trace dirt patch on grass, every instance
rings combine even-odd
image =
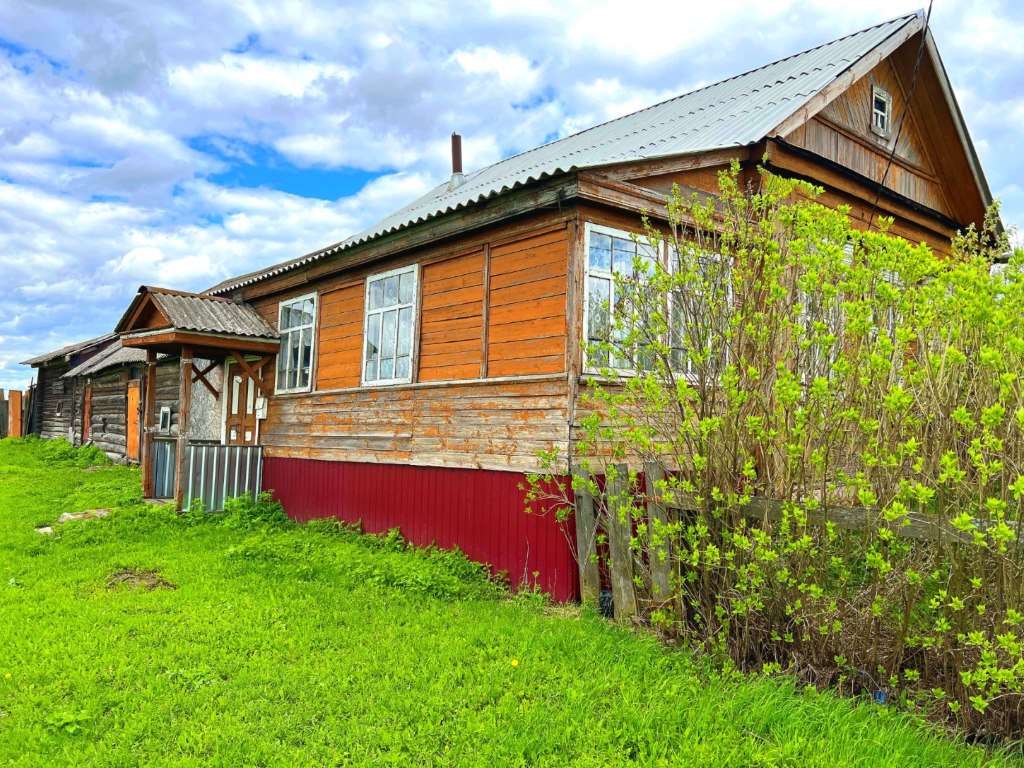
[[[176,585],[163,578],[157,569],[146,569],[124,568],[116,571],[107,578],[107,589],[114,589],[124,587],[135,589],[141,588],[150,591],[158,589],[177,589]]]

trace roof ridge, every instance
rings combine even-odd
[[[632,117],[636,115],[665,105],[721,85],[764,70],[782,63],[855,37],[898,21],[908,22],[915,17],[923,17],[924,11],[920,9],[914,13],[899,15],[879,23],[822,43],[732,76],[716,81],[595,125],[513,155],[479,169],[474,174],[480,173],[508,162],[598,129]],[[602,145],[601,141],[579,151]],[[527,166],[532,168],[537,166]]]

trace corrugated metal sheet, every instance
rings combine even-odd
[[[62,378],[73,378],[97,373],[114,367],[126,365],[136,365],[147,362],[147,353],[145,349],[123,347],[119,338],[111,346],[78,366],[65,373]],[[158,358],[162,358],[166,355],[159,355]]]
[[[21,365],[35,366],[59,358],[64,357],[100,344],[114,338],[115,334],[109,333],[101,336],[71,344],[57,350],[20,362]]]
[[[520,473],[486,470],[325,461],[266,457],[264,461],[263,489],[273,490],[290,516],[300,521],[333,516],[351,524],[360,521],[365,532],[380,533],[398,527],[405,538],[417,546],[435,545],[447,549],[459,548],[472,560],[489,565],[494,573],[505,572],[514,587],[533,583],[559,601],[578,599],[579,587],[578,569],[569,546],[575,535],[571,522],[560,524],[553,513],[534,504],[532,514],[525,514],[521,486],[526,478]]]
[[[151,295],[164,312],[175,329],[231,335],[278,339],[279,333],[265,322],[251,306],[212,297],[176,292],[162,292],[157,289],[151,289]]]
[[[903,16],[726,80],[708,86],[507,159],[466,176],[465,183],[450,192],[447,182],[366,230],[332,246],[270,268],[227,280],[207,292],[224,292],[276,275],[351,247],[481,201],[541,179],[576,170],[595,168],[624,162],[689,154],[750,145],[759,141],[864,56],[919,17],[920,13]]]

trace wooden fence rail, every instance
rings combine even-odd
[[[582,599],[584,604],[596,606],[601,589],[600,573],[597,563],[597,532],[603,530],[608,542],[608,567],[615,617],[620,620],[633,618],[638,610],[635,588],[634,554],[631,548],[633,520],[621,520],[607,504],[605,499],[594,499],[586,492],[576,492],[576,539]],[[643,467],[647,490],[646,517],[650,523],[645,547],[650,576],[650,586],[655,602],[670,599],[671,554],[669,541],[656,532],[668,526],[670,509],[677,516],[692,512],[698,505],[677,501],[668,505],[653,489],[666,478],[663,468],[654,462]],[[965,531],[953,526],[949,520],[911,510],[902,520],[895,521],[889,527],[895,536],[912,540],[966,545],[974,540],[974,530]],[[871,507],[831,505],[814,510],[804,510],[808,526],[823,526],[829,523],[842,530],[863,530],[880,525],[879,510]],[[758,497],[740,507],[739,512],[748,519],[777,523],[783,519],[788,502]],[[629,473],[627,465],[616,464],[615,479],[606,483],[605,497],[621,497],[626,491]],[[982,533],[995,524],[989,521],[974,519],[974,529]],[[1020,522],[1007,522],[1008,526],[1020,536]],[[576,474],[584,478],[585,474],[577,469]],[[601,517],[602,508],[608,513]]]

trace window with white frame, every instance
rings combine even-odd
[[[281,341],[278,357],[276,392],[308,391],[310,387],[317,297],[315,293],[282,302],[279,306],[279,329]]]
[[[640,277],[635,268],[638,258],[640,264],[646,262],[652,265],[656,257],[655,250],[642,239],[638,241],[630,233],[593,224],[586,224],[586,275],[585,332],[588,345],[619,342],[621,334],[613,328],[612,314],[622,298],[617,295],[616,276],[631,278]],[[610,367],[622,370],[629,370],[634,366],[623,357],[616,356],[613,360],[606,350],[589,350],[587,356],[588,367],[592,369],[603,367]]]
[[[871,131],[884,138],[890,138],[892,129],[892,96],[885,90],[877,86],[872,86],[872,116]]]
[[[692,377],[698,374],[698,355],[705,363],[714,363],[719,350],[724,342],[729,308],[732,302],[730,266],[718,253],[699,253],[695,251],[689,254],[695,274],[685,285],[674,289],[669,298],[669,336],[670,362],[674,371]],[[670,269],[674,272],[690,268],[683,255],[676,249],[671,250]],[[715,305],[724,301],[725,307]]]
[[[366,294],[364,330],[363,382],[378,384],[409,383],[412,377],[412,363],[418,271],[414,265],[372,276],[366,281]]]

